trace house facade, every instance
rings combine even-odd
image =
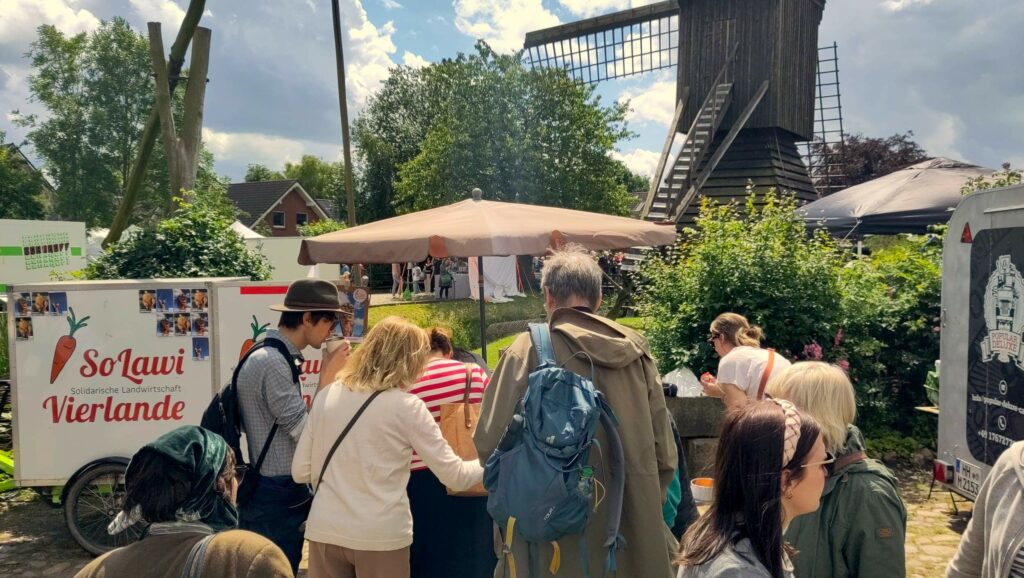
[[[256,181],[252,182],[233,183],[228,186],[228,196],[243,213],[238,218],[241,223],[252,229],[260,229],[268,231],[275,237],[285,237],[298,236],[298,227],[304,224],[334,217],[331,213],[332,203],[313,199],[296,180]]]

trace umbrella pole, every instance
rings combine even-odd
[[[486,365],[487,362],[487,341],[485,319],[484,281],[483,260],[483,256],[477,256],[478,280],[479,316],[481,343],[481,355]]]

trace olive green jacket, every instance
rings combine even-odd
[[[830,474],[817,511],[794,519],[784,537],[798,552],[792,559],[796,578],[834,578],[865,576],[872,578],[902,577],[906,576],[904,545],[907,516],[906,509],[898,493],[896,477],[881,462],[871,459],[863,459],[841,467]],[[837,455],[837,464],[844,457],[864,451],[864,441],[859,429],[850,425],[844,449]]]

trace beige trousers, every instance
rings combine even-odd
[[[371,551],[355,550],[335,545],[309,541],[309,578],[410,578],[410,548],[406,547],[399,550],[389,551]]]

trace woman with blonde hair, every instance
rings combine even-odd
[[[904,541],[907,513],[897,489],[897,479],[881,462],[866,457],[863,435],[853,423],[857,411],[853,387],[845,372],[839,367],[821,362],[798,362],[768,383],[767,390],[772,397],[788,400],[819,423],[827,449],[836,456],[817,511],[794,520],[786,532],[786,538],[800,553],[793,558],[796,578],[844,576],[905,577]]]
[[[410,576],[409,555],[412,538],[412,518],[406,492],[413,449],[445,485],[463,491],[482,481],[482,468],[477,461],[463,461],[454,454],[423,401],[406,391],[421,375],[431,350],[426,332],[402,318],[388,316],[370,330],[361,346],[350,356],[337,381],[323,388],[315,397],[293,458],[292,475],[297,483],[312,483],[315,493],[304,536],[309,540],[309,577],[343,576],[363,578],[402,578]]]
[[[767,382],[790,366],[790,362],[773,350],[761,348],[762,331],[760,327],[750,324],[744,316],[728,312],[720,314],[711,324],[708,339],[720,357],[717,377],[706,374],[701,379],[706,395],[722,398],[727,407],[734,408],[744,405],[749,401],[762,399]]]

